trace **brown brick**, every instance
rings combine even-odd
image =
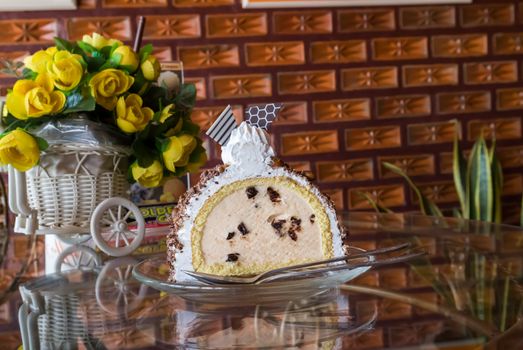
[[[438,122],[418,124],[411,124],[407,126],[408,145],[420,145],[438,143],[453,142],[456,131],[456,123],[451,121],[449,122]]]
[[[335,41],[313,42],[311,45],[311,61],[314,63],[343,63],[364,61],[367,59],[366,50],[366,44],[364,40],[348,40],[344,41]]]
[[[368,332],[350,336],[343,337],[342,349],[369,349],[382,348],[384,345],[384,340],[385,336],[382,328],[373,328],[373,329],[368,331]],[[365,315],[371,315],[372,310],[377,310],[377,308],[373,308]]]
[[[191,116],[191,120],[200,126],[200,128],[204,131],[208,129],[220,114],[226,106],[214,106],[212,107],[196,107],[194,108]],[[232,106],[233,112],[236,119],[239,124],[242,120],[242,106]]]
[[[335,74],[334,70],[323,70],[321,71],[310,71],[288,72],[282,72],[278,73],[278,89],[280,94],[306,94],[311,93],[335,91],[336,87]]]
[[[167,46],[154,46],[152,53],[160,62],[168,62],[173,60],[172,52],[171,51],[171,47]]]
[[[400,96],[382,97],[378,97],[375,99],[376,103],[376,116],[379,118],[390,118],[411,117],[429,115],[431,112],[430,99],[430,95],[402,95]]]
[[[308,118],[307,109],[307,102],[285,102],[276,119],[273,123],[273,125],[288,125],[303,124],[307,123]]]
[[[488,91],[466,91],[462,92],[442,93],[436,94],[437,106],[437,112],[440,114],[447,114],[468,113],[489,111],[491,108],[491,97]]]
[[[424,86],[451,85],[458,85],[458,64],[432,64],[430,65],[411,65],[403,66],[403,84],[405,87]]]
[[[387,178],[398,177],[400,176],[383,166],[383,162],[388,162],[400,168],[409,176],[430,175],[435,174],[434,156],[430,154],[423,154],[419,155],[386,156],[378,157],[379,170],[381,178]]]
[[[301,34],[328,33],[332,32],[332,13],[328,10],[306,10],[304,11],[294,11],[276,12],[273,14],[274,30],[275,34]]]
[[[412,314],[412,305],[405,302],[389,299],[381,299],[379,304],[378,313],[378,320],[390,320],[399,319],[410,318]],[[383,286],[386,288],[388,286]]]
[[[80,17],[76,18],[71,18],[66,21],[70,40],[78,40],[82,38],[84,34],[89,33],[96,32],[110,38],[122,40],[127,40],[131,38],[131,26],[129,17]]]
[[[313,102],[314,120],[317,122],[325,122],[348,121],[367,119],[370,119],[370,102],[368,98],[360,98],[358,99],[330,100],[326,101],[317,101]]]
[[[265,13],[236,13],[234,14],[217,14],[207,15],[206,20],[206,24],[207,36],[211,38],[218,37],[235,37],[258,36],[267,34],[267,19]]]
[[[295,162],[288,162],[287,164],[293,169],[297,171],[311,171],[311,167],[310,162],[304,161],[297,161]]]
[[[173,6],[178,7],[189,7],[191,8],[196,7],[212,7],[230,5],[234,4],[234,0],[180,0],[173,0]]]
[[[503,185],[502,194],[506,196],[511,195],[521,195],[522,191],[522,175],[520,174],[505,174],[503,178]]]
[[[195,85],[197,93],[197,100],[203,100],[207,99],[207,94],[205,78],[201,77],[186,77],[185,79],[185,83],[191,83]]]
[[[368,158],[369,159],[356,159],[352,160],[317,162],[316,165],[318,181],[323,182],[355,181],[370,180],[373,178],[373,168],[372,159]]]
[[[348,90],[373,89],[392,88],[398,86],[397,67],[365,67],[363,68],[358,68],[342,69],[341,73],[342,75],[342,90]]]
[[[349,205],[349,209],[372,209],[372,207],[364,197],[359,192],[365,193],[377,203],[388,208],[393,207],[401,206],[405,204],[405,194],[403,185],[398,184],[396,185],[383,185],[379,186],[350,188],[348,192]]]
[[[351,9],[349,10],[344,10],[338,11],[338,24],[340,32],[353,32],[376,31],[387,31],[395,29],[394,11],[391,9]]]
[[[453,171],[453,154],[450,152],[442,152],[444,153],[440,153],[440,162],[439,166],[440,168],[440,172],[443,174],[451,174]]]
[[[293,41],[291,42],[273,42],[251,43],[245,44],[246,62],[247,66],[267,66],[303,64],[305,61],[304,44],[300,41]]]
[[[511,4],[479,4],[475,5],[462,6],[460,9],[460,22],[463,27],[477,27],[510,25],[514,23],[514,6]]]
[[[428,42],[426,37],[396,37],[394,38],[378,38],[372,40],[373,58],[376,60],[396,60],[415,59],[428,58]]]
[[[251,74],[249,75],[215,76],[211,78],[212,93],[214,97],[219,99],[226,98],[251,97],[264,96],[272,96],[271,83],[271,78],[269,74]]]
[[[428,183],[417,183],[418,187],[424,196],[430,200],[436,203],[447,203],[456,202],[459,200],[456,193],[454,183],[453,181],[435,181]],[[411,191],[411,198],[413,202],[419,204],[417,196]]]
[[[162,39],[195,38],[201,36],[200,25],[200,17],[196,14],[170,15],[146,16],[147,20],[147,24],[144,30],[144,39]]]
[[[509,88],[507,89],[499,89],[496,91],[497,95],[497,110],[523,109],[523,88]]]
[[[464,80],[466,84],[481,84],[504,83],[514,82],[517,81],[518,75],[517,61],[498,61],[496,62],[489,62],[467,63],[464,64]]]
[[[281,155],[292,155],[315,154],[321,153],[336,152],[339,148],[338,135],[337,130],[325,130],[321,131],[302,132],[289,134],[281,134]]]
[[[407,287],[407,272],[406,268],[387,268],[379,271],[379,275],[380,285],[386,286],[390,288],[398,289]]]
[[[495,54],[518,54],[523,53],[523,31],[518,33],[497,33],[493,35],[493,50]]]
[[[401,136],[400,127],[396,126],[375,126],[377,127],[353,128],[346,130],[345,134],[346,144],[346,148],[349,150],[361,150],[398,147],[401,145]]]
[[[125,8],[160,7],[167,7],[167,0],[135,0],[131,1],[125,0],[102,0],[102,7],[111,8]]]
[[[510,147],[497,147],[496,153],[499,158],[503,168],[517,168],[523,166],[523,146],[514,146]]]
[[[189,69],[197,69],[217,67],[224,67],[239,66],[239,52],[237,45],[202,45],[200,46],[178,46],[177,50],[178,52],[178,57],[184,64],[184,68]]]
[[[475,141],[482,134],[487,138],[491,138],[495,135],[495,139],[501,140],[502,139],[520,139],[522,136],[521,121],[521,117],[515,117],[511,118],[502,118],[486,120],[471,120],[468,124],[468,141]]]
[[[79,9],[92,9],[96,8],[96,0],[77,0],[77,5]]]
[[[0,20],[0,28],[3,28],[0,32],[0,45],[37,44],[42,44],[51,43],[53,39],[57,34],[57,22],[53,19],[21,19],[17,20],[13,19],[11,20]]]
[[[343,193],[343,189],[325,189],[327,190],[322,190],[323,193],[329,196],[332,201],[337,209],[339,210],[346,209],[344,203]]]
[[[424,6],[422,7],[408,7],[400,8],[399,17],[400,27],[404,29],[409,29],[416,30],[428,28],[447,28],[455,26],[455,8],[452,6]]]
[[[487,55],[488,49],[488,45],[487,36],[483,34],[460,34],[458,35],[438,35],[432,37],[432,53],[434,57],[470,57]]]

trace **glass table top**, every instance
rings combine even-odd
[[[309,295],[289,296],[284,299],[264,305],[252,297],[252,303],[226,304],[207,298],[205,303],[158,291],[133,279],[131,271],[134,265],[145,257],[136,256],[109,260],[90,270],[75,270],[37,277],[24,275],[20,289],[7,294],[0,309],[0,348],[15,349],[24,342],[24,349],[255,349],[259,348],[294,349],[523,349],[523,232],[522,228],[452,219],[443,219],[405,214],[342,213],[342,217],[349,231],[350,245],[368,250],[408,242],[420,247],[428,253],[425,259],[374,268],[339,288],[313,291]],[[14,264],[9,258],[4,264]]]

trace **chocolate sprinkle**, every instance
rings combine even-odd
[[[253,186],[246,188],[246,192],[248,199],[251,199],[255,197],[258,193],[258,192],[254,186]]]
[[[268,187],[267,190],[268,196],[269,194],[270,200],[274,203],[281,202],[281,198],[279,193],[271,187]]]
[[[250,231],[248,230],[243,222],[242,222],[237,226],[239,227],[237,227],[241,234],[244,235],[248,234]]]
[[[276,220],[272,222],[271,225],[275,230],[276,232],[280,237],[283,236],[282,230],[284,223],[285,225],[286,220]]]
[[[235,235],[235,231],[231,231],[233,232],[229,232],[227,236],[226,240],[228,240],[232,239]]]
[[[315,214],[311,214],[310,218],[309,219],[310,222],[313,223],[315,222]]]
[[[297,241],[297,237],[298,238],[294,230],[290,229],[288,232],[289,237],[294,241]]]
[[[232,254],[228,254],[227,257],[226,262],[236,262],[238,259],[240,254],[238,253],[230,253]]]
[[[301,230],[301,224],[302,220],[293,216],[292,218],[291,216],[291,226],[290,230],[298,232],[302,231]]]

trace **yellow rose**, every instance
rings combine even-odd
[[[180,136],[175,136],[169,137],[169,143],[167,148],[162,154],[165,166],[169,171],[174,172],[176,171],[176,167],[184,166],[188,164],[189,156],[195,148],[197,144],[196,140],[193,136],[187,135],[182,135]]]
[[[159,76],[161,71],[161,67],[160,64],[156,58],[155,56],[149,55],[141,64],[141,70],[145,79],[149,80],[150,81],[155,81],[157,80]]]
[[[65,95],[59,91],[53,91],[53,81],[45,72],[38,75],[35,81],[22,79],[17,81],[14,85],[12,91],[7,95],[6,106],[9,112],[18,119],[25,120],[29,118],[37,118],[46,115],[56,114],[62,110],[66,101]]]
[[[50,76],[54,81],[54,85],[59,89],[65,91],[69,91],[75,88],[80,82],[82,78],[84,70],[82,65],[83,59],[79,55],[71,53],[62,49],[54,55],[52,60],[47,63],[47,70]]]
[[[0,162],[4,164],[9,164],[20,171],[26,171],[32,168],[38,163],[40,155],[40,150],[36,141],[33,137],[21,129],[17,129],[10,132],[0,139]]]
[[[172,115],[171,110],[173,109],[174,105],[175,104],[170,104],[163,108],[160,114],[159,122],[162,123],[163,123]]]
[[[121,70],[109,68],[102,71],[93,76],[89,82],[92,96],[93,96],[98,104],[108,110],[113,110],[117,103],[117,98],[128,90],[132,85],[135,79]]]
[[[114,39],[108,39],[101,35],[97,33],[93,33],[92,36],[86,35],[83,36],[82,41],[90,45],[99,50],[100,49],[106,46],[111,46],[116,43],[119,45],[122,45],[122,42],[118,40]]]
[[[163,177],[163,168],[161,164],[158,160],[155,160],[149,167],[143,168],[138,165],[138,162],[134,162],[131,166],[131,172],[134,179],[141,185],[145,187],[156,187],[160,185],[162,181]]]
[[[40,50],[36,52],[32,55],[25,58],[24,61],[25,66],[35,72],[40,73],[45,73],[47,70],[47,64],[53,60],[53,56],[57,51],[57,47],[51,47],[44,50]]]
[[[126,98],[122,97],[119,98],[117,103],[116,110],[117,119],[116,120],[118,127],[123,131],[129,133],[134,133],[143,130],[147,125],[154,115],[154,111],[147,107],[142,107],[143,102],[141,97],[136,94],[129,94]]]
[[[119,65],[125,68],[131,73],[135,72],[138,67],[139,63],[139,56],[134,52],[132,48],[126,45],[124,45],[119,47],[113,51],[112,56],[117,54],[121,56],[121,61],[120,59]]]

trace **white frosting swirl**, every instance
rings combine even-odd
[[[245,122],[242,122],[239,127],[232,131],[230,138],[226,145],[222,149],[222,159],[224,163],[237,169],[242,172],[258,172],[268,166],[275,154],[270,144],[268,135],[263,129],[252,126]]]

